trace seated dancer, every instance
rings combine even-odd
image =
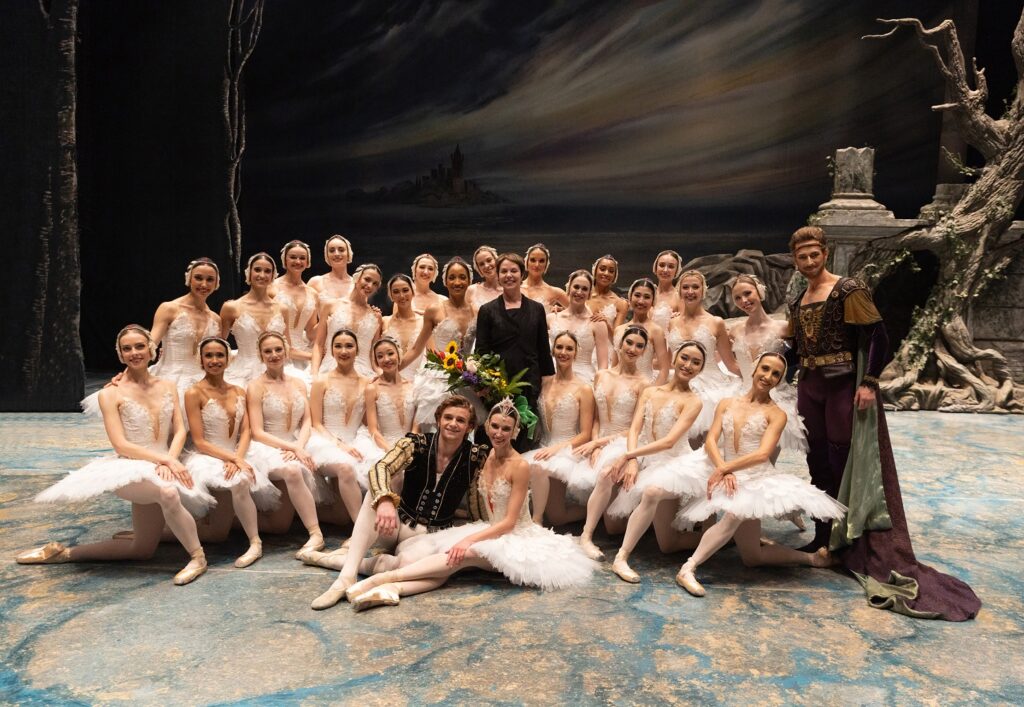
[[[590,297],[589,306],[593,313],[594,320],[603,322],[606,326],[610,338],[616,329],[625,322],[629,303],[615,292],[614,287],[619,275],[618,262],[613,256],[607,254],[597,259],[592,265],[591,272],[594,279],[594,286]]]
[[[229,360],[229,345],[220,337],[208,337],[200,342],[198,350],[205,377],[185,392],[185,410],[189,423],[194,451],[186,452],[184,462],[194,481],[211,491],[225,489],[230,492],[231,504],[229,509],[220,504],[215,512],[223,515],[223,523],[211,522],[211,526],[221,526],[220,538],[225,538],[230,529],[233,518],[237,517],[250,542],[249,549],[233,563],[239,568],[247,567],[262,557],[262,544],[258,529],[257,507],[253,495],[262,500],[260,506],[269,507],[275,503],[280,493],[270,480],[265,470],[254,467],[246,457],[250,442],[250,433],[244,389],[225,382],[223,376]]]
[[[120,384],[100,390],[98,400],[106,431],[117,456],[99,457],[36,496],[37,502],[77,502],[109,491],[132,503],[132,535],[126,538],[68,547],[56,541],[15,557],[19,564],[52,564],[70,562],[118,560],[145,560],[151,558],[159,544],[165,523],[190,556],[190,562],[173,578],[176,585],[188,584],[206,572],[207,562],[197,532],[195,521],[186,506],[197,512],[205,511],[214,500],[201,486],[196,485],[179,457],[186,435],[178,402],[178,391],[172,382],[153,378],[147,368],[157,351],[148,330],[138,325],[127,325],[115,337],[118,360],[127,367]]]
[[[309,552],[303,558],[306,563],[339,570],[340,574],[330,588],[311,603],[314,610],[330,608],[345,596],[345,590],[356,583],[358,571],[367,574],[376,570],[378,564],[397,565],[394,556],[384,555],[364,559],[372,544],[383,542],[386,549],[394,549],[400,542],[417,535],[452,526],[457,510],[476,480],[486,458],[488,447],[468,442],[468,434],[475,424],[475,415],[472,403],[461,396],[452,395],[442,402],[436,410],[437,433],[410,434],[398,440],[383,458],[374,465],[370,475],[370,487],[356,520],[349,546],[330,554]],[[468,496],[470,516],[480,518],[479,500],[474,492]],[[393,491],[392,480],[401,482],[400,494]]]
[[[424,364],[425,358],[423,351],[416,357],[408,356],[422,328],[423,317],[412,309],[413,283],[411,277],[400,272],[389,279],[387,285],[387,294],[394,307],[394,314],[383,317],[382,333],[390,336],[399,342],[403,360],[408,362],[400,375],[411,381]]]
[[[695,578],[695,570],[731,539],[735,540],[743,564],[750,567],[765,565],[803,565],[823,567],[833,564],[833,559],[824,548],[817,552],[805,552],[774,544],[761,545],[761,518],[787,517],[796,509],[820,519],[841,518],[846,510],[841,504],[803,479],[776,469],[770,460],[787,421],[786,415],[771,399],[770,392],[783,378],[787,366],[780,354],[767,352],[756,358],[752,387],[743,397],[725,399],[720,403],[705,442],[705,449],[714,469],[707,479],[706,494],[687,503],[679,511],[679,520],[694,522],[719,512],[725,515],[704,533],[697,548],[677,574],[676,582],[694,596],[704,596],[705,590]]]
[[[309,281],[308,285],[317,292],[318,299],[321,304],[329,300],[346,298],[352,289],[354,281],[348,272],[348,268],[354,257],[354,252],[348,239],[336,233],[328,238],[324,245],[324,258],[330,270],[327,274],[312,277]]]
[[[291,240],[281,249],[281,262],[284,273],[274,281],[274,299],[285,307],[291,345],[290,352],[292,366],[299,370],[305,370],[309,368],[312,355],[312,341],[314,337],[316,322],[315,314],[318,308],[318,292],[302,280],[302,273],[311,266],[311,250],[307,244],[298,240]]]
[[[473,254],[472,263],[473,269],[481,281],[471,284],[466,293],[466,299],[476,309],[501,295],[502,291],[497,279],[497,270],[496,266],[498,254],[496,249],[488,245],[480,245]]]
[[[354,372],[354,362],[358,355],[358,340],[354,332],[342,328],[332,337],[331,350],[337,367],[328,374],[315,380],[310,393],[311,420],[313,429],[306,448],[316,464],[318,473],[336,480],[338,493],[348,515],[354,522],[362,501],[361,487],[366,488],[369,466],[382,456],[364,424],[365,415],[366,391],[370,381]]]
[[[538,243],[527,249],[525,257],[527,276],[521,287],[524,295],[543,305],[546,312],[558,311],[568,306],[568,297],[564,291],[545,282],[544,275],[548,272],[551,263],[550,252],[544,244]]]
[[[652,267],[652,271],[658,285],[653,308],[649,317],[667,333],[671,319],[681,306],[681,301],[676,284],[676,279],[682,269],[682,258],[675,250],[664,250],[657,255]]]
[[[669,384],[645,389],[640,396],[627,437],[627,451],[601,472],[598,487],[610,487],[615,481],[621,481],[621,490],[614,502],[608,507],[608,514],[614,517],[629,515],[623,542],[612,564],[612,571],[626,582],[638,583],[641,577],[627,564],[630,554],[654,520],[659,503],[671,499],[690,499],[704,493],[707,476],[707,456],[702,450],[692,451],[688,438],[689,428],[700,413],[702,401],[690,388],[690,383],[700,372],[705,364],[706,352],[697,341],[686,341],[676,351],[673,364],[675,375]],[[663,518],[667,525],[658,529],[659,535],[677,535],[668,516]]]
[[[365,410],[367,429],[372,440],[382,452],[391,448],[395,442],[414,429],[415,422],[414,418],[415,406],[414,385],[399,375],[401,356],[399,344],[388,336],[374,342],[372,349],[375,364],[381,371],[380,376],[365,387]]]
[[[436,281],[439,273],[439,265],[437,259],[429,253],[424,253],[417,256],[413,261],[410,271],[414,281],[414,294],[412,304],[413,310],[420,315],[424,315],[427,309],[444,301],[444,297],[436,293],[431,289],[431,285]]]
[[[463,355],[469,354],[475,345],[477,310],[465,299],[472,277],[470,266],[457,256],[447,262],[443,269],[442,280],[448,293],[448,298],[428,307],[422,318],[422,326],[414,343],[406,353],[402,368],[407,368],[413,360],[421,360],[427,346],[443,350],[453,341]],[[414,377],[416,422],[424,431],[433,426],[434,422],[433,412],[448,395],[447,378],[442,372],[423,367]]]
[[[593,277],[587,270],[577,270],[570,275],[566,288],[569,298],[569,308],[547,315],[548,331],[553,332],[567,331],[572,333],[578,344],[577,354],[574,359],[573,368],[575,375],[588,384],[592,383],[597,371],[607,369],[610,347],[608,330],[603,322],[594,321],[592,312],[587,305],[593,286]]]
[[[322,304],[314,340],[312,359],[312,369],[317,376],[327,374],[335,367],[335,363],[327,348],[335,332],[344,328],[357,333],[361,355],[356,359],[355,368],[359,375],[370,378],[376,375],[370,356],[373,343],[379,338],[382,327],[382,318],[378,310],[369,304],[369,300],[379,289],[383,275],[379,267],[372,263],[364,263],[357,268],[353,276],[354,285],[347,298],[328,300]]]
[[[752,384],[753,364],[758,355],[764,352],[785,353],[787,347],[783,338],[788,330],[788,323],[771,318],[765,311],[763,304],[766,294],[765,285],[754,275],[741,274],[735,278],[731,287],[734,303],[747,316],[729,330],[733,350],[743,384],[748,389]],[[806,431],[796,408],[796,389],[784,380],[772,392],[772,398],[787,415],[788,421],[780,441],[781,449],[793,449],[807,453]]]
[[[668,379],[670,360],[666,345],[665,332],[649,317],[653,304],[656,287],[649,279],[642,278],[635,281],[631,286],[628,293],[628,299],[633,316],[629,322],[616,328],[613,338],[613,361],[615,356],[615,352],[627,327],[638,327],[646,330],[648,334],[648,342],[643,355],[637,362],[637,369],[656,385],[663,385]]]
[[[867,592],[870,605],[918,617],[962,621],[975,617],[982,603],[965,582],[918,562],[913,552],[882,404],[876,393],[888,342],[883,322],[865,286],[855,279],[837,276],[826,269],[828,249],[824,231],[814,226],[798,229],[789,240],[796,269],[808,280],[808,288],[790,303],[790,330],[801,365],[798,389],[798,409],[806,424],[809,449],[807,459],[812,483],[850,507],[847,517],[839,524],[817,524],[814,540],[805,550],[828,546],[839,553],[845,568],[855,574]]]
[[[703,306],[707,285],[703,274],[698,269],[683,272],[678,281],[678,289],[681,297],[680,314],[670,320],[670,328],[666,335],[668,348],[675,350],[684,340],[695,340],[701,343],[708,353],[708,359],[702,373],[692,382],[692,388],[702,397],[703,405],[701,414],[691,428],[691,440],[698,440],[709,428],[718,404],[722,399],[739,394],[741,388],[740,371],[733,355],[729,335],[723,319],[708,312]],[[719,366],[720,362],[727,369],[728,373]]]
[[[275,332],[263,332],[257,341],[261,360],[265,365],[265,372],[248,385],[246,397],[252,439],[250,453],[256,467],[265,470],[271,480],[284,482],[289,504],[281,504],[269,525],[283,533],[291,525],[293,514],[297,512],[310,537],[300,550],[322,549],[324,544],[316,509],[316,496],[320,495],[313,472],[316,464],[305,448],[310,432],[310,416],[304,384],[299,380],[285,374],[285,364],[288,358],[288,348],[283,336]]]
[[[261,333],[269,331],[279,332],[288,342],[287,311],[283,305],[270,297],[269,289],[276,275],[276,264],[269,254],[261,252],[250,257],[246,267],[245,281],[251,289],[239,299],[225,302],[221,310],[221,338],[226,339],[230,333],[234,338],[237,346],[237,352],[226,375],[227,382],[244,387],[263,373],[266,368],[261,359],[257,340]]]
[[[614,490],[610,478],[597,490],[600,473],[627,450],[626,434],[632,422],[640,394],[649,384],[647,378],[638,371],[636,362],[643,354],[648,342],[646,329],[626,327],[617,350],[618,366],[599,372],[594,384],[595,401],[598,414],[598,426],[591,441],[576,449],[576,456],[582,458],[575,467],[569,485],[569,493],[576,498],[587,498],[587,516],[580,538],[580,545],[591,558],[597,560],[603,559],[603,552],[593,543],[592,536],[603,515],[606,529],[610,532],[621,532],[625,524],[604,514]]]
[[[397,605],[401,597],[433,590],[443,585],[452,574],[470,568],[499,572],[515,584],[551,590],[580,586],[590,580],[594,565],[568,536],[559,535],[532,522],[528,508],[529,466],[510,445],[519,433],[520,417],[511,400],[507,398],[491,409],[485,425],[492,447],[480,472],[476,489],[484,502],[480,507],[487,519],[408,539],[400,549],[398,569],[382,571],[378,566],[372,576],[349,587],[346,596],[356,611],[383,605]],[[406,556],[422,558],[406,565]]]
[[[577,461],[572,449],[589,441],[592,437],[595,404],[593,392],[589,384],[575,375],[575,360],[578,354],[578,341],[570,331],[562,331],[554,336],[553,346],[556,374],[544,380],[538,404],[543,431],[539,448],[522,456],[530,464],[534,523],[543,525],[545,514],[553,527],[582,519],[586,512],[582,506],[574,505],[570,508],[566,498],[566,490]],[[605,332],[603,324],[598,323],[602,336]]]

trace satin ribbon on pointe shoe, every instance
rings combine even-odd
[[[706,592],[704,588],[696,579],[694,575],[694,566],[687,562],[681,568],[675,578],[676,583],[692,595],[696,597],[701,597],[705,596]]]
[[[304,554],[310,551],[322,551],[326,544],[321,533],[311,534],[309,539],[295,554],[295,559],[302,560]]]
[[[70,553],[68,548],[61,543],[54,541],[35,549],[18,554],[15,558],[17,564],[58,564],[70,562]]]
[[[389,583],[375,587],[360,595],[351,602],[353,610],[357,612],[379,606],[397,606],[400,602],[400,596],[397,584],[393,583]]]
[[[186,585],[192,582],[207,571],[208,567],[204,552],[201,548],[192,553],[190,562],[180,571],[173,577],[173,583],[178,586]]]
[[[314,610],[323,610],[332,607],[346,597],[346,590],[356,582],[349,578],[339,578],[330,588],[311,602],[310,608]]]
[[[628,564],[628,560],[617,555],[612,564],[611,569],[619,578],[628,583],[636,584],[641,582],[641,578]]]
[[[393,571],[389,571],[373,575],[365,579],[350,586],[346,591],[346,598],[350,603],[354,602],[356,598],[376,587],[388,583],[393,583],[398,581],[397,572]]]
[[[257,540],[251,542],[247,551],[235,560],[234,565],[237,568],[245,568],[251,565],[261,558],[263,554],[261,541]]]
[[[591,540],[580,537],[578,540],[578,544],[584,553],[589,558],[596,561],[602,561],[605,559],[605,555],[595,543]]]

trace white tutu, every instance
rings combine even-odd
[[[100,390],[98,390],[82,399],[79,404],[84,414],[98,419],[102,419],[102,413],[98,398]]]
[[[297,461],[286,461],[283,456],[283,451],[275,447],[256,441],[251,441],[247,456],[254,467],[260,467],[267,475],[276,470],[291,467],[299,468],[302,472],[304,480],[317,504],[330,503],[333,499],[329,485],[326,480]],[[277,506],[276,501],[273,507]]]
[[[449,396],[447,377],[444,373],[430,368],[423,368],[415,374],[413,381],[413,390],[415,405],[414,424],[419,424],[421,430],[432,430],[436,429],[435,411],[440,403]]]
[[[552,478],[558,479],[568,485],[573,477],[574,470],[580,460],[574,455],[571,446],[567,445],[549,458],[541,461],[536,461],[535,456],[539,450],[534,450],[521,455],[531,466],[542,469]]]
[[[814,518],[825,520],[841,518],[848,509],[808,482],[791,474],[777,471],[771,464],[767,463],[735,473],[737,488],[735,493],[730,497],[722,487],[717,487],[709,501],[704,494],[683,505],[677,514],[674,526],[700,521],[719,512],[728,512],[742,519],[769,518],[781,518],[795,511],[800,511]]]
[[[608,465],[627,451],[627,441],[625,435],[619,435],[600,450],[596,463],[592,465],[588,459],[577,459],[567,486],[569,495],[573,499],[585,502],[596,485],[598,474]]]
[[[488,561],[494,568],[514,584],[539,588],[546,591],[580,586],[589,582],[596,564],[585,556],[571,536],[557,534],[533,523],[525,524],[521,522],[512,531],[497,538],[480,541],[472,545],[471,550]],[[421,536],[418,542],[430,543],[434,553],[443,553],[466,537],[489,527],[489,523],[483,521],[451,528],[435,533]]]
[[[797,399],[795,387],[789,385],[784,382],[771,391],[771,396],[774,401],[787,416],[787,423],[780,438],[779,447],[783,449],[794,450],[804,453],[809,449],[806,437],[806,428],[797,410]]]
[[[706,484],[710,471],[708,458],[703,449],[695,450],[684,449],[681,453],[670,451],[644,458],[640,471],[632,488],[627,491],[621,490],[608,508],[608,514],[612,517],[628,517],[639,504],[645,490],[650,487],[663,489],[678,498],[687,499],[706,494]]]
[[[258,509],[268,510],[279,506],[281,492],[268,477],[267,472],[255,463],[253,459],[245,459],[253,466],[254,480],[246,473],[239,471],[230,479],[225,478],[223,461],[212,456],[189,450],[182,459],[196,483],[201,484],[208,489],[229,489],[239,485],[251,485],[250,491]]]
[[[183,505],[194,515],[203,515],[215,504],[215,500],[208,492],[205,487],[194,479],[193,488],[189,489],[177,481],[165,481],[156,472],[157,465],[152,462],[125,458],[112,455],[95,459],[84,466],[67,474],[64,478],[35,497],[35,501],[44,503],[77,502],[119,489],[130,484],[142,481],[149,481],[161,487],[173,487],[177,489]]]
[[[384,452],[373,441],[365,427],[361,427],[350,445],[361,454],[362,459],[358,459],[344,451],[340,448],[333,438],[325,436],[316,431],[312,432],[310,439],[306,446],[307,450],[319,467],[334,464],[350,465],[355,473],[357,481],[362,489],[368,490],[368,476],[370,468],[383,456]]]

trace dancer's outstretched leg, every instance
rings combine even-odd
[[[611,566],[614,573],[626,582],[635,583],[640,582],[640,577],[628,564],[629,557],[635,547],[654,519],[659,503],[675,496],[662,488],[648,487],[643,491],[640,503],[629,516],[622,544]]]
[[[592,537],[597,525],[610,503],[615,484],[613,480],[613,468],[609,466],[602,470],[598,475],[595,487],[588,500],[586,520],[580,536],[579,543],[585,554],[593,560],[604,560],[604,553],[593,542]]]

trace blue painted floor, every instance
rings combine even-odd
[[[318,614],[307,604],[331,583],[333,575],[291,559],[302,536],[264,536],[266,557],[248,570],[235,570],[230,562],[245,549],[244,536],[207,549],[212,570],[190,587],[174,587],[169,578],[186,563],[181,547],[166,543],[149,563],[27,567],[14,564],[13,554],[52,539],[68,542],[102,540],[129,526],[129,505],[110,496],[77,506],[39,507],[30,498],[69,470],[109,448],[100,424],[74,414],[0,414],[0,579],[0,702],[28,704],[225,704],[540,704],[792,703],[799,704],[1024,703],[1024,581],[1021,576],[1024,417],[905,413],[889,417],[910,522],[919,557],[970,582],[985,604],[977,621],[961,624],[921,621],[870,609],[855,581],[827,569],[743,569],[734,549],[725,549],[701,570],[708,597],[693,599],[672,582],[683,555],[663,557],[649,540],[638,550],[633,567],[643,575],[642,585],[626,585],[606,569],[585,590],[545,594],[510,586],[497,576],[478,573],[461,576],[439,591],[403,600],[402,606],[356,614],[345,604]],[[797,547],[810,538],[787,523],[769,523],[765,534]],[[329,527],[329,544],[336,546],[347,531]],[[800,459],[785,456],[781,464],[800,470]],[[612,549],[618,541],[605,538],[599,544]]]

